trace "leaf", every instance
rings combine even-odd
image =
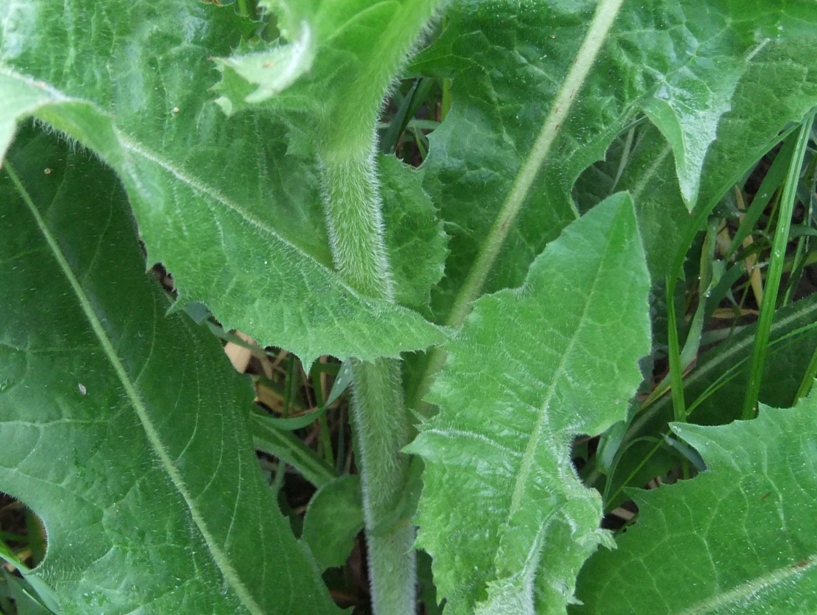
[[[647,122],[632,130],[632,142],[629,150],[625,150],[626,136],[622,135],[608,151],[606,161],[597,163],[585,171],[574,186],[573,195],[581,212],[587,211],[609,195],[624,189],[631,194],[634,201],[652,278],[656,283],[669,274],[679,251],[688,249],[685,239],[696,223],[696,217],[691,215],[684,204],[677,178],[673,171],[673,160],[671,147],[655,126]],[[734,183],[731,177],[733,171],[731,167],[722,170],[730,174],[730,185],[716,185],[717,198]],[[701,199],[710,203],[712,194],[701,192]],[[750,161],[753,165],[759,156]]]
[[[447,236],[443,229],[443,222],[438,219],[436,209],[423,189],[421,173],[403,164],[395,156],[380,156],[379,161],[385,230],[385,239],[395,280],[395,298],[398,303],[423,313],[429,310],[431,289],[444,276],[444,265],[447,254]]]
[[[724,424],[741,417],[743,396],[748,382],[749,367],[756,326],[752,324],[699,357],[693,371],[684,378],[684,392],[689,412],[689,419],[697,424],[710,425]],[[779,309],[775,315],[770,334],[769,359],[766,365],[760,399],[768,405],[783,407],[792,403],[817,343],[817,326],[814,321],[817,310],[817,296],[813,296]],[[627,486],[641,487],[652,478],[663,474],[678,465],[678,459],[662,454],[650,457],[654,444],[638,443],[638,439],[669,431],[667,425],[673,420],[672,397],[667,393],[652,404],[634,414],[625,439],[625,447],[619,453],[610,494],[625,492],[620,489]],[[621,445],[621,441],[608,443],[615,452]],[[621,500],[617,497],[611,502],[604,502],[608,508]]]
[[[8,584],[8,593],[17,603],[18,611],[22,601],[38,603],[36,605],[30,604],[26,605],[35,610],[40,605],[45,612],[60,614],[59,602],[52,588],[35,575],[31,574],[31,571],[5,543],[0,542],[0,558],[20,573],[24,579],[7,575],[3,569],[5,579]],[[25,593],[25,598],[19,595]]]
[[[15,611],[16,615],[50,615],[54,612],[44,606],[37,598],[37,594],[28,584],[25,580],[11,575],[4,569],[2,571],[3,576],[9,596],[14,600]],[[6,590],[6,588],[0,588],[0,591]]]
[[[720,141],[726,113],[741,96],[741,114],[728,119],[730,129],[719,154],[717,188],[721,190],[724,171],[730,178],[741,171],[733,163],[745,160],[739,144],[756,139],[745,124],[761,126],[759,137],[768,148],[768,133],[782,129],[809,96],[814,105],[808,46],[814,46],[816,10],[810,2],[734,3],[724,0],[706,3],[657,0],[624,3],[585,78],[575,83],[574,66],[594,58],[582,48],[597,6],[614,6],[614,2],[554,2],[523,11],[511,0],[461,1],[449,5],[447,27],[435,44],[415,58],[411,72],[452,80],[453,107],[443,123],[430,137],[430,150],[425,166],[425,187],[449,224],[451,256],[446,265],[447,275],[433,301],[439,322],[448,322],[453,304],[460,299],[468,274],[485,276],[485,292],[520,285],[531,261],[574,217],[571,187],[584,169],[603,156],[612,139],[644,111],[658,124],[674,152],[675,170],[661,169],[678,177],[687,208],[695,203],[701,171],[717,133]],[[507,238],[487,271],[476,272],[475,263],[507,229]],[[773,73],[785,100],[761,111],[750,100],[768,101],[778,88],[764,85]],[[579,94],[567,108],[554,102],[576,90]],[[515,201],[521,199],[518,212],[511,220],[502,217]],[[547,149],[537,150],[537,132],[550,143]],[[753,76],[751,82],[737,87],[748,70]],[[744,124],[744,131],[730,130],[734,122]],[[661,238],[648,236],[649,246],[654,247]],[[530,185],[530,164],[538,173]],[[809,85],[803,93],[797,90],[803,80]],[[673,194],[672,216],[679,211]]]
[[[343,565],[353,550],[355,538],[363,528],[364,523],[360,480],[358,475],[344,475],[323,486],[310,501],[305,517],[302,538],[309,546],[321,569]]]
[[[292,417],[285,417],[279,418],[271,416],[268,412],[256,411],[252,412],[252,420],[259,425],[258,434],[268,434],[275,431],[293,431],[307,426],[319,419],[326,412],[327,408],[340,398],[352,383],[353,377],[351,362],[347,361],[341,367],[327,399],[322,406],[300,415]]]
[[[756,163],[758,159],[780,140],[780,131],[787,123],[798,122],[808,110],[817,105],[817,57],[808,51],[817,45],[815,30],[811,28],[793,33],[793,25],[787,23],[781,35],[768,44],[754,57],[736,87],[729,111],[722,116],[718,125],[718,138],[712,145],[703,167],[699,197],[702,209],[711,210],[726,192]],[[627,190],[631,193],[638,210],[639,222],[653,279],[658,280],[668,274],[679,252],[686,249],[685,238],[696,219],[687,213],[673,169],[670,144],[653,127],[637,131],[627,162],[616,182],[618,163],[592,166],[577,184],[579,210],[585,211],[615,191]],[[608,152],[608,158],[616,159],[616,152]]]
[[[282,0],[267,0],[260,3],[275,14],[284,39],[268,44],[260,42],[244,46],[229,57],[216,59],[224,78],[214,89],[223,95],[217,102],[228,114],[260,104],[284,113],[286,117],[315,142],[338,144],[371,143],[371,122],[381,107],[383,98],[416,38],[433,14],[439,0],[403,0],[391,2],[373,2],[369,0],[342,0],[334,2],[310,2]]]
[[[336,478],[336,472],[321,458],[311,449],[304,444],[298,437],[287,431],[276,429],[256,413],[251,413],[251,427],[255,449],[279,458],[282,461],[292,466],[303,475],[305,479],[319,488]]]
[[[70,153],[68,145],[26,128],[8,158],[0,182],[4,207],[0,220],[3,318],[0,334],[0,446],[4,451],[0,477],[0,489],[26,502],[42,517],[48,536],[47,556],[32,575],[55,587],[64,613],[106,612],[262,614],[289,612],[293,603],[312,613],[337,613],[306,549],[294,539],[262,478],[246,424],[253,396],[247,381],[233,372],[217,340],[182,314],[165,316],[170,301],[145,273],[124,194],[114,176],[91,157]]]
[[[814,528],[817,454],[817,396],[812,395],[792,409],[780,410],[763,406],[757,419],[716,427],[674,424],[672,429],[699,451],[710,469],[692,480],[637,494],[640,521],[619,538],[617,551],[600,551],[588,562],[579,579],[579,596],[586,605],[576,613],[632,614],[691,613],[805,613],[817,610],[817,533]]]
[[[739,418],[741,414],[742,394],[747,386],[749,366],[756,325],[752,324],[699,358],[694,369],[685,379],[685,395],[690,405],[690,417],[695,423],[708,425],[723,424]],[[793,403],[795,394],[817,343],[817,327],[814,322],[817,311],[817,296],[812,296],[777,310],[770,334],[769,354],[770,358],[766,365],[760,399],[768,405],[785,406]],[[640,431],[654,433],[672,419],[672,403],[669,395],[664,395],[635,418]]]
[[[370,359],[443,342],[445,335],[417,314],[399,306],[361,296],[350,288],[333,269],[320,201],[318,175],[312,154],[290,149],[286,126],[268,113],[246,114],[228,120],[204,95],[217,76],[207,58],[226,54],[245,26],[230,10],[178,0],[160,6],[147,3],[38,0],[22,5],[6,1],[0,8],[18,28],[0,44],[0,105],[4,110],[0,135],[10,136],[12,123],[31,114],[93,150],[120,175],[134,210],[150,262],[161,261],[173,275],[182,302],[204,302],[225,327],[242,330],[264,345],[283,346],[299,355],[307,366],[319,354]]]
[[[457,338],[447,346],[449,358],[428,399],[441,407],[439,415],[425,423],[409,450],[425,457],[424,491],[420,501],[418,546],[432,554],[439,595],[447,599],[449,613],[492,612],[561,612],[572,597],[573,580],[582,562],[606,536],[599,528],[602,506],[597,493],[582,486],[570,461],[569,440],[578,433],[596,434],[625,416],[628,401],[641,379],[636,361],[649,351],[648,291],[649,282],[631,200],[625,195],[616,195],[573,224],[534,261],[524,287],[488,295],[478,300]],[[563,560],[558,566],[545,567],[551,556]]]
[[[241,102],[256,103],[265,101],[281,93],[311,68],[315,57],[316,47],[312,30],[308,21],[303,20],[297,34],[292,43],[279,45],[271,49],[264,49],[242,55],[216,59],[222,70],[228,73],[225,82],[214,88],[216,91],[223,90],[228,94],[216,101],[229,116],[234,112],[234,104],[228,95],[234,87],[250,91],[240,80],[259,86],[237,102],[241,106]],[[237,84],[231,85],[231,71],[240,78]]]

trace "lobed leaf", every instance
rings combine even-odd
[[[419,545],[433,555],[435,580],[450,613],[491,612],[525,613],[562,611],[571,599],[574,577],[585,558],[607,537],[599,528],[601,503],[597,493],[581,486],[569,457],[569,441],[578,433],[596,434],[622,418],[641,378],[636,361],[649,351],[648,289],[649,281],[631,200],[625,195],[615,195],[574,223],[535,260],[525,284],[520,289],[502,291],[479,299],[457,338],[447,346],[449,358],[428,399],[441,407],[439,415],[424,424],[409,450],[425,458],[424,488],[419,507]],[[548,565],[557,556],[560,564]]]
[[[684,209],[693,207],[703,189],[707,200],[720,195],[745,168],[746,161],[770,146],[769,138],[815,103],[812,62],[817,10],[810,2],[707,2],[668,0],[623,3],[586,77],[578,84],[571,78],[576,63],[591,60],[582,48],[597,6],[616,3],[554,2],[524,10],[510,0],[461,0],[448,6],[448,27],[434,44],[411,64],[415,73],[450,79],[453,105],[443,124],[429,138],[431,146],[425,166],[425,186],[450,226],[452,255],[446,265],[446,278],[435,295],[434,305],[439,321],[446,322],[479,255],[488,250],[493,232],[503,228],[498,217],[518,189],[533,158],[538,131],[553,143],[535,167],[541,172],[523,193],[523,203],[495,261],[485,275],[485,292],[520,285],[531,261],[576,216],[570,192],[582,171],[603,156],[614,137],[644,113],[661,129],[667,149],[658,166],[643,168],[628,184],[643,218],[654,228],[643,228],[650,252],[678,247],[671,233],[688,227]],[[672,191],[668,216],[663,198],[652,198],[649,182],[665,181]],[[578,94],[568,110],[555,102],[575,88]],[[703,165],[718,170],[711,180],[701,176]],[[566,114],[563,122],[550,122],[556,114]],[[767,87],[769,74],[778,86]],[[583,203],[585,210],[600,201]]]
[[[666,444],[656,451],[656,439],[669,432],[668,425],[674,417],[671,395],[667,392],[645,408],[634,409],[628,423],[623,423],[601,437],[596,456],[596,470],[605,475],[610,484],[605,487],[605,509],[610,510],[630,499],[624,487],[641,487],[657,476],[665,475],[680,464],[679,456]],[[737,334],[698,356],[694,368],[684,379],[684,390],[689,420],[702,425],[725,424],[741,417],[743,399],[749,376],[749,370],[756,325],[744,326]],[[770,332],[769,360],[765,368],[760,400],[768,405],[782,407],[792,404],[810,359],[817,345],[817,294],[777,310]]]
[[[42,517],[48,536],[47,558],[32,574],[55,587],[64,613],[212,613],[217,614],[337,613],[307,549],[294,539],[260,472],[247,423],[252,405],[252,390],[229,364],[218,341],[182,314],[164,316],[170,304],[164,292],[145,274],[125,196],[115,176],[97,161],[43,134],[25,128],[9,155],[0,182],[4,210],[0,219],[3,318],[0,330],[0,443],[4,453],[0,467],[0,489],[26,502]]]
[[[810,51],[817,43],[817,31],[812,27],[794,32],[788,23],[781,35],[767,45],[754,57],[736,87],[729,111],[722,116],[718,125],[718,138],[711,146],[703,167],[699,197],[702,209],[711,210],[724,194],[747,173],[766,152],[779,142],[780,131],[789,123],[799,122],[805,113],[817,104],[817,58]],[[670,143],[654,128],[638,130],[628,151],[621,144],[615,153],[607,152],[608,163],[594,165],[580,178],[573,191],[580,210],[585,211],[616,191],[626,190],[631,193],[638,211],[639,222],[653,279],[658,281],[670,272],[679,252],[686,249],[685,242],[695,222],[694,216],[688,215],[673,168]]]
[[[228,119],[203,96],[217,76],[208,57],[225,54],[247,26],[232,11],[182,0],[156,5],[119,0],[104,3],[40,0],[21,4],[5,0],[0,6],[7,25],[0,40],[0,136],[8,143],[15,122],[31,114],[93,150],[119,174],[128,192],[151,263],[160,261],[172,272],[182,301],[202,301],[226,327],[242,329],[263,344],[287,347],[309,364],[319,354],[370,359],[443,342],[445,335],[409,309],[356,294],[333,269],[319,196],[319,182],[311,152],[291,149],[286,126],[267,112]]]
[[[781,410],[763,406],[757,419],[716,427],[673,424],[673,430],[701,453],[709,469],[697,478],[635,495],[640,511],[639,522],[619,538],[617,551],[599,551],[580,574],[578,596],[586,604],[575,613],[633,614],[690,613],[805,613],[817,610],[817,532],[814,527],[817,453],[817,396],[812,395],[791,409]]]

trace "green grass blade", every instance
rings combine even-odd
[[[798,183],[815,113],[813,110],[803,121],[797,139],[795,149],[785,182],[780,203],[777,228],[775,233],[769,270],[766,280],[753,352],[749,383],[744,401],[743,412],[743,419],[752,418],[756,412],[758,400],[766,358],[770,331],[776,305],[783,267]]]

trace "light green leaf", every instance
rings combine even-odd
[[[364,524],[360,480],[358,475],[344,475],[323,486],[311,499],[305,516],[302,538],[309,546],[321,569],[343,565],[354,548],[354,540],[363,528]]]
[[[217,63],[224,69],[230,69],[247,82],[259,86],[256,90],[248,94],[244,99],[248,103],[258,103],[268,100],[290,86],[303,74],[311,68],[315,53],[315,43],[309,22],[304,21],[296,38],[292,43],[253,53],[216,59]],[[224,96],[216,101],[229,116],[234,112],[233,104],[229,97]],[[230,89],[222,85],[214,90]]]
[[[375,2],[371,0],[338,0],[331,2],[295,2],[273,0],[261,3],[274,11],[284,38],[269,45],[257,42],[252,51],[241,49],[230,57],[218,60],[224,78],[215,88],[223,95],[219,102],[225,111],[234,112],[260,103],[286,113],[287,117],[315,141],[333,148],[341,143],[353,150],[356,143],[372,144],[371,124],[381,107],[383,97],[426,23],[430,19],[439,0],[399,0],[388,2]]]
[[[450,321],[452,305],[461,300],[468,276],[483,276],[485,292],[520,284],[531,261],[574,217],[570,192],[581,171],[603,156],[612,139],[646,109],[670,141],[665,172],[681,179],[674,187],[682,191],[688,207],[695,203],[701,171],[717,133],[721,139],[725,121],[745,124],[742,132],[730,130],[719,155],[717,189],[723,190],[724,173],[730,178],[743,171],[735,166],[758,152],[744,153],[742,143],[758,139],[768,148],[769,133],[782,129],[803,104],[790,105],[794,99],[817,101],[810,86],[801,91],[798,84],[815,80],[809,70],[814,55],[805,50],[816,45],[817,9],[810,2],[707,2],[659,0],[624,2],[587,75],[576,84],[575,66],[592,59],[582,46],[597,7],[613,2],[552,2],[530,10],[511,0],[461,1],[449,5],[447,28],[433,46],[419,55],[411,66],[414,73],[452,79],[453,107],[441,126],[430,137],[431,148],[425,166],[425,186],[449,224],[451,254],[443,282],[433,301],[440,322]],[[475,271],[494,239],[507,232],[496,260],[484,272]],[[785,102],[771,104],[769,113],[762,105],[779,93]],[[740,114],[723,117],[741,96]],[[510,219],[502,216],[521,198],[518,213]],[[538,149],[537,133],[541,128],[540,137],[549,139],[546,150]],[[685,203],[673,194],[672,217],[681,217],[675,202]],[[566,106],[558,104],[576,89],[577,97]],[[541,171],[529,185],[529,165]],[[763,128],[757,136],[745,127],[748,123]],[[752,81],[739,86],[747,70],[753,74]],[[778,87],[767,88],[771,75]]]
[[[455,614],[472,612],[562,612],[572,596],[574,576],[583,561],[606,536],[599,528],[602,506],[597,493],[581,486],[569,458],[569,439],[579,433],[597,434],[625,416],[628,401],[641,379],[636,361],[649,351],[648,276],[631,200],[625,195],[616,195],[574,223],[537,258],[523,287],[480,298],[457,338],[448,345],[449,361],[433,388],[429,400],[440,405],[440,414],[425,424],[409,450],[425,457],[424,491],[419,505],[420,545],[434,557],[434,571],[440,595],[448,600],[447,611]],[[563,559],[559,566],[544,567],[552,553]]]
[[[446,254],[447,236],[443,229],[443,223],[437,216],[437,211],[422,187],[422,174],[402,163],[394,156],[380,156],[379,161],[385,230],[385,239],[395,280],[395,299],[400,304],[425,314],[429,309],[431,288],[443,277]]]
[[[283,346],[299,355],[307,365],[319,354],[373,358],[439,343],[446,337],[417,314],[402,307],[356,294],[333,270],[320,199],[318,173],[310,153],[288,155],[287,127],[268,113],[227,118],[201,95],[218,77],[208,57],[226,54],[239,39],[244,24],[230,10],[178,0],[160,6],[147,3],[38,0],[20,5],[6,0],[0,8],[19,27],[0,41],[0,73],[4,81],[0,99],[6,135],[12,122],[31,114],[89,147],[118,172],[126,188],[151,262],[161,261],[173,275],[182,301],[203,301],[224,326],[243,330],[264,345]]]
[[[45,561],[31,574],[55,587],[64,613],[203,613],[264,615],[289,612],[293,603],[310,613],[337,613],[306,548],[294,539],[261,476],[246,423],[252,403],[251,387],[229,365],[217,340],[182,314],[164,316],[171,302],[145,272],[125,196],[115,176],[99,162],[44,134],[25,129],[8,157],[0,181],[4,213],[0,219],[2,278],[0,301],[4,317],[0,329],[0,447],[4,452],[0,466],[0,489],[26,502],[43,520],[49,541]]]
[[[812,395],[792,409],[780,410],[763,406],[757,419],[718,427],[674,425],[672,429],[700,452],[709,470],[691,480],[636,495],[640,521],[619,538],[617,551],[601,551],[588,562],[579,579],[579,596],[586,606],[575,612],[631,615],[677,613],[801,614],[817,611],[817,533],[814,522],[814,495],[817,491],[817,396]]]

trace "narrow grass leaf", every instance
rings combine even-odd
[[[255,413],[251,415],[250,428],[252,432],[254,445],[256,449],[273,456],[290,465],[303,475],[305,479],[319,488],[337,477],[336,472],[311,449],[304,444],[299,438],[287,431],[277,429]]]

